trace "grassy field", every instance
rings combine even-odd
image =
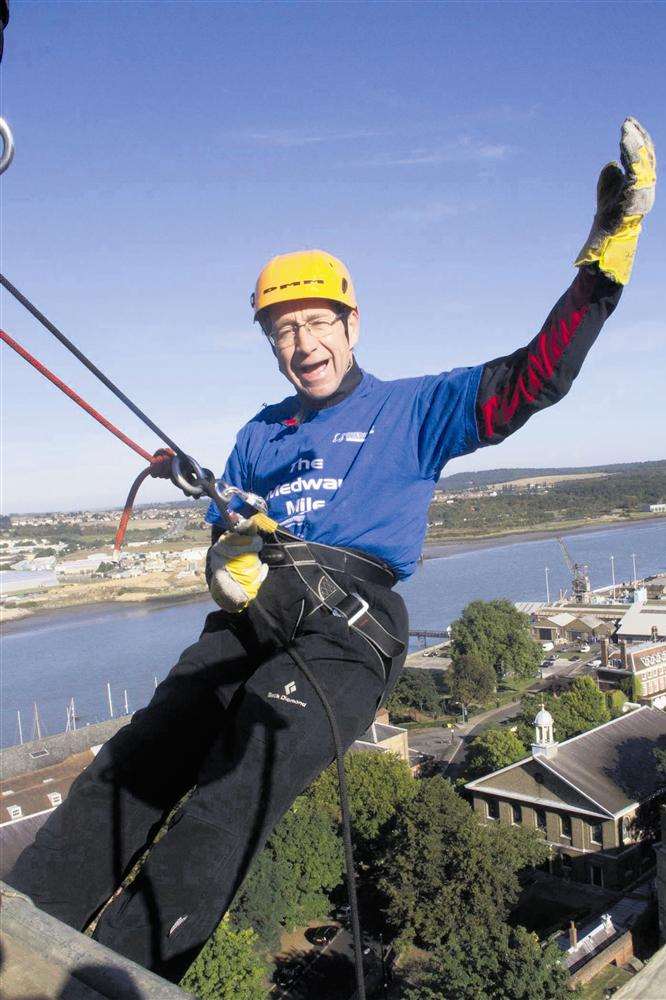
[[[632,978],[631,974],[623,969],[613,966],[608,966],[597,976],[588,983],[583,986],[580,995],[583,1000],[605,1000],[607,991],[612,988],[618,989]]]

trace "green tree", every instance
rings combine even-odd
[[[638,702],[643,695],[643,691],[641,679],[635,674],[631,674],[630,676],[624,679],[621,684],[622,689],[627,695],[630,701],[634,702]]]
[[[451,649],[454,658],[464,655],[472,655],[483,662],[491,665],[499,679],[507,675],[515,675],[521,677],[531,677],[536,675],[541,661],[541,648],[531,637],[529,616],[520,612],[509,600],[495,600],[488,602],[477,600],[467,605],[462,615],[451,627]]]
[[[415,794],[417,785],[406,762],[393,753],[358,752],[346,755],[345,766],[352,822],[355,855],[359,863],[374,866],[381,862],[386,846],[386,835],[398,808]],[[313,784],[306,794],[338,825],[341,821],[337,769],[335,765],[331,765]]]
[[[257,937],[251,929],[236,929],[229,917],[225,917],[182,979],[180,986],[202,1000],[262,1000],[269,995],[264,983],[267,970],[256,950]]]
[[[473,924],[464,936],[451,932],[425,959],[413,963],[407,968],[405,989],[400,993],[404,1000],[567,1000],[571,995],[567,987],[568,975],[561,961],[561,953],[553,942],[542,949],[538,938],[521,927],[512,928],[502,922],[490,926]]]
[[[627,695],[622,690],[617,689],[605,692],[606,703],[612,718],[616,718],[622,715],[622,707],[628,700]]]
[[[654,751],[658,773],[666,781],[666,748],[656,748]]]
[[[423,669],[407,668],[402,672],[386,706],[389,712],[396,715],[403,715],[410,710],[414,710],[433,715],[437,714],[441,710],[442,699],[434,680],[432,672]]]
[[[508,729],[491,729],[472,739],[466,760],[466,776],[468,781],[480,776],[510,765],[526,755],[527,750],[525,746],[514,732]]]
[[[502,827],[500,836],[496,827],[483,827],[468,804],[458,796],[447,781],[438,776],[417,782],[417,793],[398,810],[381,883],[387,898],[387,918],[393,932],[404,940],[414,938],[420,947],[433,947],[451,934],[464,936],[469,927],[478,924],[489,925],[504,920],[519,894],[518,870],[525,865],[543,862],[548,850],[531,831],[518,831],[511,827]]]
[[[590,677],[580,677],[575,679],[569,691],[565,692],[559,700],[558,713],[558,722],[567,732],[568,736],[572,736],[596,727],[610,720],[611,716],[604,695],[599,689],[595,680]]]
[[[471,704],[483,704],[496,689],[496,676],[494,670],[475,655],[469,654],[462,654],[454,658],[448,679],[451,698],[463,707],[465,714]]]
[[[283,927],[287,929],[325,917],[329,908],[328,893],[343,881],[343,858],[342,845],[332,818],[311,796],[301,795],[276,827],[264,850],[255,861],[233,907],[234,916],[240,926],[254,928],[266,948],[274,947]]]
[[[517,734],[523,743],[530,745],[534,738],[534,718],[543,704],[553,717],[555,740],[561,742],[611,720],[611,715],[603,693],[599,689],[595,681],[589,677],[579,677],[574,680],[570,690],[558,697],[545,693],[523,697],[521,704],[521,711],[517,725]]]
[[[232,914],[239,926],[245,928],[250,928],[256,933],[258,942],[262,949],[268,952],[278,951],[281,933],[286,920],[287,906],[287,888],[284,883],[282,870],[275,872],[273,853],[268,847],[255,860],[250,871],[232,905]]]

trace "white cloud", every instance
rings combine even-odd
[[[266,131],[247,133],[240,139],[276,149],[284,149],[295,148],[303,146],[372,138],[388,134],[382,131],[361,129],[347,132],[334,132],[310,133],[296,129],[275,129]]]
[[[461,210],[461,204],[439,201],[432,201],[426,204],[400,207],[389,213],[389,220],[410,224],[418,224],[441,221],[443,219],[459,215]],[[474,206],[465,205],[465,212],[474,211]]]
[[[432,148],[418,147],[402,154],[388,154],[361,161],[363,166],[380,167],[420,165],[433,165],[460,162],[473,162],[482,164],[506,159],[515,150],[507,144],[483,141],[467,136],[463,136],[448,144]]]

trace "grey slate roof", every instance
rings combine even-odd
[[[4,779],[46,768],[63,761],[71,755],[82,752],[107,741],[121,728],[130,722],[131,716],[123,716],[99,723],[88,725],[74,731],[47,736],[40,740],[36,740],[0,750],[0,773]]]
[[[537,756],[538,763],[570,783],[610,814],[618,813],[638,801],[643,801],[666,786],[666,780],[658,774],[653,750],[657,747],[666,748],[666,712],[650,707],[644,707],[559,744],[556,755],[547,759]]]

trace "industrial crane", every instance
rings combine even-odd
[[[557,536],[557,540],[561,548],[568,567],[572,575],[572,588],[575,600],[579,603],[585,603],[585,595],[591,591],[589,576],[588,566],[583,564],[579,564],[573,561],[563,538]]]

